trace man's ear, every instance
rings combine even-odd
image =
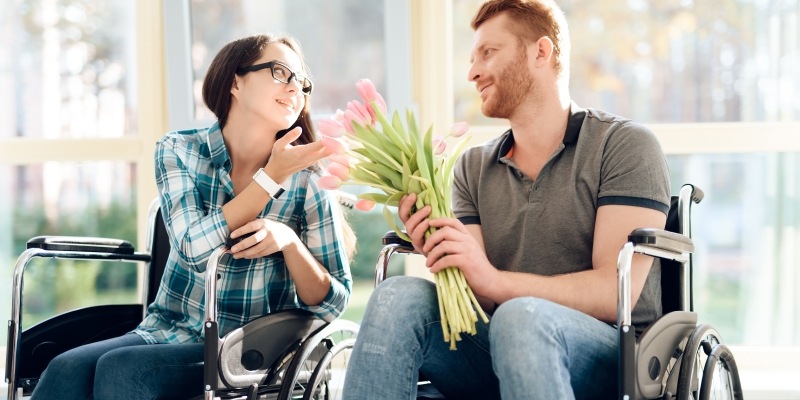
[[[533,57],[535,60],[535,65],[539,67],[547,65],[551,65],[553,56],[554,44],[551,39],[547,36],[541,36],[531,47],[529,51],[533,53]],[[528,56],[531,56],[530,52]]]

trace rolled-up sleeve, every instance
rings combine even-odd
[[[302,307],[310,311],[323,320],[332,321],[343,313],[348,303],[351,292],[352,279],[342,233],[343,223],[339,206],[334,193],[320,188],[317,183],[318,176],[312,173],[306,192],[304,208],[306,224],[306,229],[301,232],[301,238],[315,259],[327,269],[331,277],[331,285],[328,293],[321,303],[317,305],[303,305]]]
[[[182,143],[179,147],[177,139],[168,135],[157,142],[155,156],[156,181],[160,195],[162,213],[172,247],[178,250],[179,260],[186,267],[198,272],[205,271],[206,262],[213,250],[223,245],[228,234],[229,230],[221,208],[205,204],[197,185],[210,182],[199,181],[215,179],[213,170],[208,174],[209,165],[198,165],[200,161],[197,149],[192,149],[193,143]]]

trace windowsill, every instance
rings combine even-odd
[[[800,347],[758,347],[750,346],[744,347],[732,346],[731,350],[734,355],[739,371],[745,398],[749,400],[769,400],[800,399],[800,366],[796,361],[800,355]]]

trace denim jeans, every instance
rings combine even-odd
[[[43,374],[32,395],[32,400],[63,399],[183,399],[203,393],[203,343],[149,345],[137,334],[127,334],[120,337],[85,345],[63,353],[52,360]]]
[[[429,281],[411,277],[394,277],[383,282],[373,293],[369,301],[346,375],[344,399],[415,399],[419,370],[449,399],[604,399],[616,397],[617,388],[617,355],[618,347],[616,330],[607,324],[582,313],[546,300],[529,297],[511,300],[498,307],[489,324],[478,321],[476,335],[463,334],[456,351],[451,351],[442,336],[435,286]]]

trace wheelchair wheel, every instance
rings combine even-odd
[[[296,352],[286,372],[278,399],[327,400],[342,399],[342,394],[345,374],[358,330],[358,325],[352,322],[343,320],[336,320],[308,338]]]
[[[727,347],[723,345],[719,333],[712,327],[708,325],[699,325],[692,333],[686,346],[681,366],[678,384],[678,400],[694,399],[699,400],[714,400],[743,399],[742,390],[737,367],[733,355]]]
[[[355,338],[349,338],[332,345],[332,341],[326,340],[321,343],[326,347],[330,347],[317,365],[310,378],[302,400],[324,400],[341,399],[344,380],[344,373],[349,363],[349,357],[355,343]]]

